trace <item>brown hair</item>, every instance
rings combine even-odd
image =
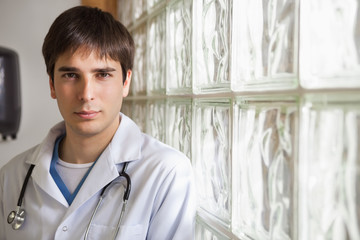
[[[127,29],[119,21],[115,20],[111,14],[96,8],[82,6],[79,6],[68,9],[57,17],[51,26],[44,40],[42,50],[48,75],[54,80],[54,65],[59,56],[69,50],[74,52],[81,47],[85,46],[90,52],[94,50],[97,51],[100,57],[109,57],[113,60],[118,61],[121,65],[123,73],[123,81],[126,81],[126,72],[132,69],[133,65],[135,48],[133,39]]]

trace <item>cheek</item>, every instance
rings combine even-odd
[[[74,99],[76,95],[75,95],[74,91],[71,90],[71,88],[69,89],[63,86],[59,87],[55,86],[56,91],[54,91],[54,95],[56,96],[56,100],[57,100],[59,106],[64,106],[72,103],[75,102]]]
[[[103,88],[99,91],[101,91],[98,96],[102,96],[103,99],[111,100],[113,101],[117,101],[122,99],[123,90],[123,86],[113,85],[112,86],[108,86],[105,88]]]
[[[108,111],[113,113],[117,113],[119,112],[121,108],[123,96],[122,98],[122,92],[113,88],[112,89],[108,89],[105,91],[103,91],[102,96],[101,103],[104,108],[108,109]]]
[[[71,94],[66,89],[62,88],[56,88],[56,91],[53,93],[55,94],[57,99],[63,101],[69,98],[70,95],[71,97]]]

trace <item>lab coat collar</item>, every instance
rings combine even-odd
[[[120,113],[121,122],[112,140],[100,156],[89,175],[87,179],[97,179],[97,181],[85,181],[77,196],[71,206],[76,208],[90,198],[107,184],[119,176],[118,171],[117,164],[123,163],[129,161],[133,161],[141,158],[142,133],[136,124],[124,114]],[[55,182],[49,173],[50,164],[52,156],[55,141],[57,137],[65,133],[65,122],[60,122],[51,129],[42,143],[37,147],[32,156],[27,161],[27,163],[36,165],[32,174],[33,180],[46,192],[55,199],[68,208],[68,203],[58,188]]]
[[[120,113],[121,122],[112,140],[106,150],[110,151],[110,156],[113,160],[115,164],[136,160],[141,158],[142,134],[138,126],[128,117],[124,114]]]

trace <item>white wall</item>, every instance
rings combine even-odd
[[[0,167],[17,154],[39,143],[46,135],[50,127],[62,119],[58,111],[56,101],[50,98],[48,82],[48,77],[46,73],[45,66],[41,51],[43,40],[51,24],[58,15],[66,9],[80,4],[80,0],[0,0],[0,46],[10,48],[18,52],[20,61],[21,82],[22,110],[21,124],[17,139],[4,141],[0,140]]]

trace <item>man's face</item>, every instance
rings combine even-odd
[[[131,71],[127,71],[127,80],[123,83],[122,71],[120,63],[109,58],[100,58],[95,50],[88,54],[80,48],[73,55],[69,50],[60,56],[55,63],[54,72],[54,81],[50,80],[51,97],[58,100],[57,101],[60,112],[64,119],[66,126],[67,134],[75,134],[83,136],[92,136],[104,134],[114,134],[119,124],[119,112],[121,108],[123,97],[126,97],[129,91],[129,87],[131,78]]]

